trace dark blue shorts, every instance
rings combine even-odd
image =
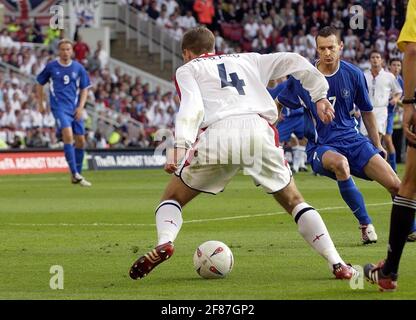
[[[285,118],[284,120],[278,123],[277,127],[279,134],[279,138],[280,142],[289,142],[290,140],[291,134],[294,133],[298,139],[302,139],[304,136],[304,116],[302,113],[300,116],[292,117]]]
[[[84,121],[82,120],[77,121],[74,116],[63,111],[57,110],[52,110],[53,115],[56,121],[57,132],[58,130],[59,134],[64,128],[71,127],[74,135],[85,135]]]
[[[351,139],[347,139],[332,145],[317,145],[314,147],[308,149],[308,158],[312,158],[311,164],[313,171],[321,175],[327,176],[336,180],[336,177],[334,173],[324,168],[322,162],[322,157],[324,153],[330,150],[341,154],[347,158],[349,165],[351,174],[362,179],[371,180],[371,179],[367,177],[364,171],[364,168],[372,157],[377,154],[380,154],[380,150],[375,147],[368,138],[358,134],[357,137]]]
[[[389,112],[388,115],[387,119],[386,134],[391,135],[393,134],[394,115],[394,112]]]

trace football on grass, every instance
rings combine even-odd
[[[209,279],[223,278],[227,276],[233,268],[234,260],[233,255],[229,247],[222,242],[218,241],[207,241],[200,245],[196,250],[194,254],[193,260],[195,269],[200,276],[204,278]]]

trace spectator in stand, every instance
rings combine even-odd
[[[196,26],[197,24],[195,19],[192,14],[192,12],[191,10],[187,10],[185,16],[182,16],[179,23],[180,27],[185,31],[191,28],[197,27]]]
[[[101,62],[99,58],[99,51],[96,50],[92,56],[88,58],[87,68],[89,71],[90,72],[94,72],[101,69]]]
[[[380,31],[378,35],[378,37],[375,43],[375,50],[379,52],[382,56],[385,54],[387,40],[386,42],[386,36],[384,31]]]
[[[271,35],[269,42],[269,51],[271,52],[276,50],[278,44],[283,42],[284,38],[281,35],[280,30],[276,29],[274,29]]]
[[[284,38],[284,41],[278,44],[276,50],[278,52],[293,52],[292,47],[289,42],[288,38]]]
[[[258,24],[252,15],[251,14],[248,18],[248,19],[244,26],[244,38],[249,41],[253,41],[256,37],[260,28]]]
[[[261,32],[266,40],[268,41],[269,40],[272,33],[274,29],[273,27],[271,18],[267,17],[269,18],[264,19],[261,24],[260,27]]]
[[[267,43],[267,41],[262,32],[259,32],[257,37],[255,37],[251,44],[252,48],[252,51],[257,52],[261,54],[263,54],[267,53],[269,47]]]
[[[19,94],[16,90],[13,94],[12,99],[10,101],[10,106],[13,111],[22,109],[21,108],[21,102]]]
[[[194,2],[193,9],[195,13],[196,13],[198,18],[198,22],[205,25],[209,28],[212,28],[213,18],[215,14],[215,10],[213,0],[197,0]]]
[[[56,142],[55,125],[56,123],[55,118],[52,113],[50,107],[47,107],[43,116],[43,120],[42,124],[43,126],[43,130],[45,134],[48,138],[50,145],[54,145]]]
[[[166,6],[167,10],[167,15],[169,16],[173,14],[178,7],[179,9],[179,7],[178,3],[174,0],[164,0],[163,3]]]
[[[249,6],[248,2],[244,1],[242,3],[238,3],[236,7],[235,8],[235,22],[239,23],[240,24],[242,23],[246,14],[249,10]]]
[[[383,14],[382,15],[382,11],[384,7],[377,6],[375,10],[375,14],[372,20],[373,26],[372,24],[374,32],[376,33],[381,29],[385,27],[385,18]]]
[[[348,29],[347,34],[344,38],[343,42],[345,47],[349,47],[351,44],[352,48],[356,48],[358,41],[358,37],[354,34],[352,29]]]
[[[77,39],[74,45],[73,52],[74,50],[75,60],[76,60],[81,63],[85,63],[87,60],[88,55],[90,54],[90,50],[88,45],[84,42],[81,40],[83,40],[81,35],[79,35],[78,34]]]
[[[356,55],[356,49],[355,51],[353,42],[350,42],[347,47],[343,52],[343,58],[348,61],[353,63],[355,61]]]
[[[162,10],[160,13],[159,17],[156,20],[156,25],[160,27],[161,28],[170,28],[171,26],[170,22],[169,17],[167,14],[166,10]]]
[[[12,39],[9,33],[6,29],[3,29],[0,36],[0,48],[10,48],[15,46],[16,45],[14,41]]]
[[[46,35],[44,42],[45,45],[48,46],[56,39],[59,39],[61,32],[59,29],[55,29],[50,27],[48,27]]]
[[[221,36],[219,31],[217,30],[215,31],[214,32],[215,40],[215,44],[216,52],[220,53],[224,53],[224,51],[222,49],[224,48],[225,42],[224,38]]]
[[[275,9],[273,8],[269,11],[269,15],[273,23],[274,27],[278,30],[282,30],[286,23],[284,19],[283,19],[281,15],[277,14]]]
[[[23,93],[19,86],[20,86],[20,82],[17,78],[13,78],[11,81],[11,89],[10,87],[7,91],[8,99],[10,102],[13,98],[14,93],[18,93],[19,98],[23,98]]]
[[[157,8],[157,2],[154,0],[153,0],[149,6],[148,5],[147,13],[149,17],[155,20],[159,17],[159,10]]]
[[[15,112],[11,107],[10,103],[6,101],[5,108],[5,112],[0,120],[0,126],[4,128],[6,133],[7,139],[6,141],[9,142],[13,141],[14,134],[14,130],[16,129],[18,125],[17,120],[15,113]]]
[[[107,65],[109,58],[108,52],[103,48],[103,46],[102,41],[97,41],[97,47],[95,51],[96,52],[98,52],[98,57],[100,61],[100,64],[101,68],[102,68]]]

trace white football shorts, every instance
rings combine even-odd
[[[190,188],[203,192],[214,194],[221,192],[237,172],[241,169],[245,175],[250,175],[257,186],[261,185],[266,192],[274,193],[286,187],[290,182],[292,173],[284,156],[283,148],[278,145],[279,138],[277,130],[264,119],[258,115],[244,115],[227,118],[214,123],[201,132],[192,149],[188,150],[187,154],[175,174]]]
[[[379,133],[379,134],[384,135],[386,134],[387,124],[387,119],[388,115],[387,108],[382,107],[384,108],[373,108],[373,113],[376,119],[377,129]],[[363,122],[362,123],[362,119],[361,122],[360,130],[363,135],[368,136],[368,133]]]

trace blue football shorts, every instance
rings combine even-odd
[[[64,111],[60,110],[52,110],[53,115],[56,121],[56,126],[59,133],[65,128],[71,127],[74,135],[84,135],[85,133],[84,121],[82,120],[76,120],[74,114],[70,114]]]
[[[302,113],[301,115],[294,117],[289,117],[278,123],[277,127],[279,134],[279,140],[281,143],[290,141],[291,134],[294,133],[295,135],[298,139],[302,139],[304,136],[304,116]]]
[[[389,107],[388,115],[387,119],[386,134],[391,135],[393,134],[394,115],[394,114],[393,110],[390,110],[390,105]]]
[[[316,145],[308,149],[308,158],[312,157],[311,165],[314,172],[331,178],[336,180],[336,176],[333,172],[328,170],[323,167],[322,158],[326,151],[331,151],[338,152],[347,158],[349,165],[351,174],[362,179],[371,180],[371,179],[367,177],[364,171],[364,168],[373,156],[380,153],[380,150],[376,148],[368,138],[358,134],[356,137],[350,139],[346,139],[335,144],[327,145]]]

